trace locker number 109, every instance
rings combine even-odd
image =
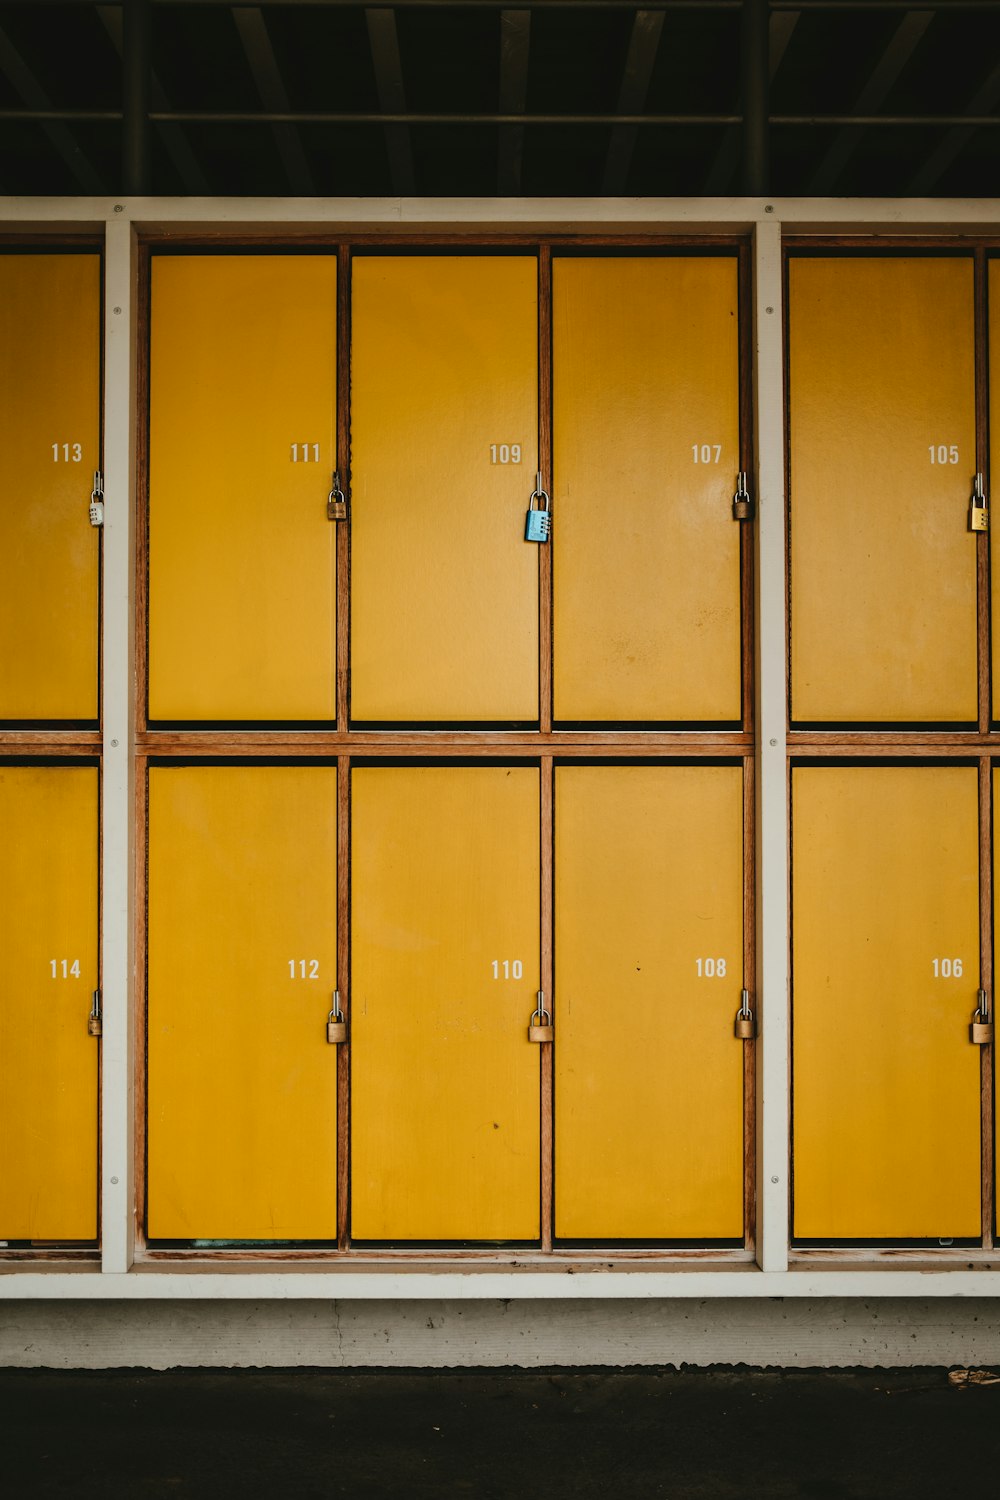
[[[490,452],[491,464],[520,464],[522,459],[522,445],[518,443],[490,444]]]

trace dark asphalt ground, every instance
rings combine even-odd
[[[765,1497],[769,1500],[912,1500],[1000,1494],[1000,1384],[956,1390],[942,1369],[848,1372],[717,1371],[480,1372],[174,1371],[165,1373],[0,1371],[0,1494],[6,1497],[275,1497],[407,1497],[630,1500],[634,1497]]]

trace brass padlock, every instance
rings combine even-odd
[[[752,517],[752,506],[746,482],[747,477],[745,472],[741,471],[738,476],[737,490],[734,495],[732,505],[734,519],[738,521],[749,521]]]
[[[327,509],[328,520],[336,522],[347,520],[347,504],[345,495],[340,486],[340,478],[339,471],[333,473],[332,480],[333,486],[328,496]]]
[[[96,989],[93,993],[92,1008],[88,1018],[88,1035],[95,1037],[102,1037],[102,1019],[100,1007],[101,991]]]
[[[984,492],[983,477],[982,473],[976,473],[974,480],[974,488],[970,503],[969,528],[974,533],[989,531],[989,514],[988,507]]]
[[[988,1019],[988,1002],[985,990],[978,990],[978,1004],[969,1029],[970,1041],[976,1045],[986,1045],[992,1043],[994,1039],[994,1023]]]
[[[537,994],[538,1004],[531,1016],[528,1031],[528,1038],[529,1042],[541,1044],[554,1042],[554,1029],[549,1011],[544,1007],[544,994],[540,990]]]
[[[757,1033],[757,1023],[749,1004],[749,991],[744,988],[741,992],[741,1004],[736,1016],[734,1026],[734,1034],[737,1039],[746,1040],[756,1039]]]
[[[326,1028],[326,1039],[328,1044],[335,1045],[347,1042],[347,1023],[340,1009],[340,1002],[339,991],[334,991],[334,1006],[329,1013]]]

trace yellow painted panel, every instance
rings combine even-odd
[[[332,720],[335,716],[335,525],[327,519],[326,501],[336,461],[336,261],[334,256],[250,256],[154,256],[152,270],[149,546],[149,714],[153,720]]]
[[[0,766],[0,1240],[92,1240],[97,1237],[98,1087],[99,1041],[88,1034],[88,1017],[98,980],[98,773],[95,767]]]
[[[95,720],[98,714],[98,664],[100,532],[89,524],[89,503],[94,473],[100,466],[100,257],[95,254],[0,255],[0,492],[4,496],[0,509],[0,720]]]
[[[538,544],[524,542],[525,515],[537,465],[537,269],[534,257],[359,257],[353,263],[352,362],[352,718],[359,721],[535,721],[538,716]],[[521,462],[499,463],[501,445],[520,445]]]
[[[536,768],[487,767],[355,768],[352,783],[352,1235],[359,1240],[532,1240],[539,1235],[539,1047],[526,1039],[539,981],[539,782]]]
[[[739,463],[738,286],[736,257],[554,259],[553,267],[554,537],[554,711],[557,720],[739,720],[740,716],[740,526],[731,513]]]
[[[742,983],[742,773],[738,767],[570,767],[556,769],[555,958],[556,1234],[565,1238],[735,1238],[743,1232],[743,1046],[732,1034]]]
[[[967,1034],[979,982],[977,770],[973,767],[854,767],[796,768],[793,773],[793,1125],[794,1233],[807,1239],[886,1239],[971,1237],[980,1234],[980,1136],[979,1053]]]
[[[326,1043],[326,1021],[336,983],[336,768],[299,765],[153,767],[149,774],[148,1125],[148,1230],[151,1238],[283,1240],[331,1240],[336,1238],[337,1048]]]
[[[789,267],[792,716],[797,721],[976,721],[976,541],[968,529],[968,506],[975,472],[973,266],[969,258],[792,258]]]

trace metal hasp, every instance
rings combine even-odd
[[[551,1043],[554,1039],[554,1029],[549,1011],[544,1007],[544,995],[543,991],[537,991],[537,1005],[531,1016],[528,1031],[528,1041],[534,1043]]]
[[[550,499],[542,485],[542,473],[536,473],[535,486],[530,496],[525,528],[525,540],[538,543],[548,542],[551,535],[551,526]],[[540,508],[535,510],[534,505],[536,500],[540,502]]]
[[[748,196],[765,196],[769,191],[769,126],[768,122],[769,64],[769,0],[743,0],[741,20],[740,67],[742,117],[741,193]]]
[[[969,1032],[971,1043],[982,1046],[992,1043],[994,1039],[994,1023],[989,1018],[989,1003],[987,994],[984,989],[979,989],[977,996],[977,1007],[970,1025]]]
[[[752,506],[750,496],[747,487],[747,475],[743,470],[738,475],[737,488],[733,498],[732,506],[734,520],[742,522],[749,521],[752,517]]]
[[[757,1023],[749,1004],[749,991],[744,988],[741,992],[741,1003],[735,1019],[734,1034],[737,1039],[744,1040],[754,1040],[757,1035]]]
[[[326,1027],[326,1039],[328,1044],[335,1045],[347,1042],[347,1024],[340,1007],[340,999],[339,990],[335,990],[333,996],[334,1005],[329,1014]]]
[[[101,990],[96,988],[93,993],[91,1010],[88,1019],[88,1035],[99,1038],[102,1034]]]
[[[332,487],[327,499],[327,519],[333,522],[347,521],[347,502],[344,492],[341,487],[339,471],[335,471],[332,476]]]
[[[149,137],[150,133],[149,109],[151,68],[150,57],[151,37],[150,0],[131,0],[122,8],[123,30],[123,139],[122,176],[123,192],[127,194],[148,194],[151,190]]]
[[[974,486],[970,502],[969,521],[969,530],[975,533],[989,531],[989,512],[984,490],[983,473],[977,473],[974,478]]]

